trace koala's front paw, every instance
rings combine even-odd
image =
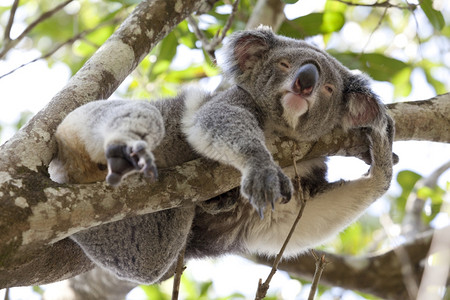
[[[258,212],[262,219],[265,207],[270,203],[273,209],[276,200],[282,197],[282,203],[287,203],[290,199],[292,195],[292,184],[290,179],[277,167],[269,166],[271,167],[257,168],[251,169],[242,179],[241,188],[241,192],[250,202]]]
[[[143,141],[136,141],[130,145],[120,144],[112,144],[107,147],[106,151],[106,155],[108,167],[108,174],[106,178],[107,183],[113,186],[118,185],[123,177],[129,173],[137,171],[141,172],[152,181],[156,180],[158,176],[156,165],[154,163],[154,158],[152,154],[148,149],[147,143]]]

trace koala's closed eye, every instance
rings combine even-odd
[[[286,60],[285,59],[281,60],[278,64],[279,68],[284,71],[288,71],[291,67],[289,62]]]
[[[325,91],[330,94],[332,94],[334,92],[334,88],[335,88],[333,85],[329,84],[325,84],[324,87]]]

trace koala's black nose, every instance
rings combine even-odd
[[[319,79],[319,72],[317,68],[314,64],[309,63],[304,65],[298,70],[295,81],[293,85],[293,92],[303,95],[310,95]]]

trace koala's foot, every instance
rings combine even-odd
[[[136,141],[128,145],[124,144],[112,144],[107,147],[106,151],[106,155],[108,167],[108,174],[106,178],[107,183],[113,186],[118,185],[124,176],[132,172],[141,172],[152,181],[156,180],[158,176],[157,169],[154,160],[153,154],[148,149],[147,143],[143,141]]]
[[[275,201],[281,198],[281,203],[286,203],[291,199],[293,187],[290,178],[283,173],[279,167],[269,166],[271,167],[257,168],[252,169],[242,178],[241,189],[241,193],[248,198],[250,202],[258,212],[262,219],[265,207],[270,203],[273,210]]]

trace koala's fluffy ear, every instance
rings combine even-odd
[[[224,73],[230,78],[237,78],[249,71],[264,55],[267,51],[271,49],[276,37],[272,30],[268,27],[262,26],[255,30],[237,32],[231,35],[221,51],[223,57],[220,64]]]
[[[343,121],[343,128],[346,129],[358,127],[369,127],[381,129],[384,125],[384,119],[383,119],[385,108],[379,99],[379,98],[371,89],[369,85],[369,80],[363,75],[351,75],[345,81],[344,100],[346,104],[346,110]]]

